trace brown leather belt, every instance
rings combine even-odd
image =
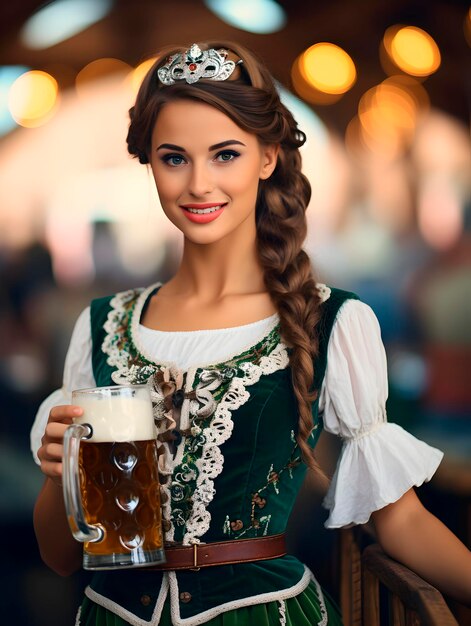
[[[166,563],[145,567],[144,570],[192,570],[197,571],[201,568],[211,566],[250,562],[277,558],[286,555],[285,533],[276,535],[250,539],[242,539],[230,541],[195,544],[188,546],[172,546],[165,548]]]

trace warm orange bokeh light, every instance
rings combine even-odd
[[[155,58],[151,58],[146,60],[141,63],[134,69],[132,71],[129,76],[130,84],[131,89],[133,93],[137,95],[137,93],[144,78],[156,60]]]
[[[343,94],[328,94],[318,90],[313,85],[309,83],[307,78],[302,68],[301,60],[302,54],[295,59],[291,69],[291,79],[296,92],[304,101],[317,105],[329,105],[336,102],[341,98]]]
[[[58,85],[56,80],[49,74],[43,71],[33,70],[24,73],[14,82],[10,89],[8,100],[10,113],[17,123],[22,126],[31,128],[40,126],[48,121],[54,114],[57,107],[58,99]]]
[[[76,76],[76,89],[79,96],[87,96],[90,91],[89,86],[98,80],[101,80],[109,76],[119,74],[123,74],[123,77],[127,76],[132,69],[130,65],[118,59],[112,58],[102,58],[91,62],[84,67]]]
[[[384,35],[383,42],[384,49],[390,59],[399,68],[403,71],[411,75],[419,77],[425,77],[435,72],[439,68],[441,61],[441,57],[439,49],[433,38],[424,30],[414,26],[404,26],[396,25],[389,28]]]
[[[471,7],[468,11],[464,21],[464,25],[463,25],[465,37],[467,41],[469,46],[471,46]]]
[[[389,78],[366,92],[360,100],[358,111],[362,141],[369,149],[381,152],[386,156],[394,157],[400,154],[413,138],[419,114],[428,108],[428,97],[424,88],[411,78],[398,76]]]
[[[313,87],[319,91],[329,94],[342,94],[349,90],[356,81],[356,70],[352,58],[341,48],[331,43],[324,42],[315,44],[306,50],[300,57],[299,63],[301,71],[307,82]]]

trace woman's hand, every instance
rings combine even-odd
[[[68,576],[80,568],[82,559],[82,546],[73,538],[68,525],[61,487],[62,471],[63,440],[66,429],[72,423],[72,419],[83,414],[82,408],[74,405],[62,405],[51,408],[41,447],[37,450],[41,469],[46,476],[46,480],[36,502],[34,513],[34,527],[41,555],[45,563],[59,575]]]
[[[83,411],[81,407],[73,405],[61,405],[52,408],[50,412],[47,425],[42,440],[42,444],[38,451],[38,455],[41,471],[57,485],[61,487],[62,473],[63,440],[66,429],[72,422],[72,418],[82,415]]]

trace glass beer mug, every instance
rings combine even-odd
[[[72,403],[83,408],[83,415],[73,419],[73,424],[67,428],[64,438],[63,473],[64,498],[69,525],[75,539],[84,543],[83,568],[92,570],[142,566],[165,562],[162,534],[156,434],[149,389],[144,385],[101,387],[72,391]]]

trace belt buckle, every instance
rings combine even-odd
[[[195,543],[193,545],[193,567],[189,570],[197,572],[201,569],[198,565],[198,555],[197,551],[198,545],[199,544]]]

